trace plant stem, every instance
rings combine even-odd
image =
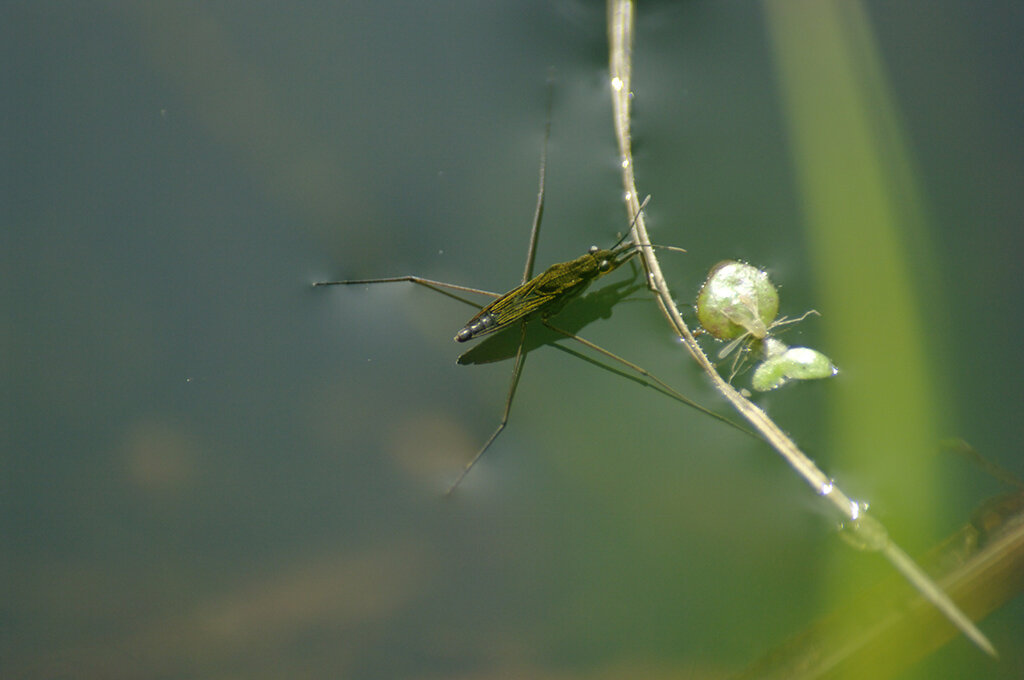
[[[832,504],[858,539],[884,555],[894,567],[960,630],[980,648],[993,656],[997,654],[990,641],[957,606],[888,535],[881,523],[865,515],[864,507],[841,491],[761,409],[743,396],[719,374],[696,340],[680,313],[661,270],[654,247],[640,247],[639,251],[648,276],[648,282],[664,315],[688,351],[722,395],[769,443],[823,499]],[[631,64],[634,28],[634,3],[630,0],[608,0],[608,23],[610,54],[610,77],[615,131],[618,144],[627,214],[633,219],[632,240],[637,246],[649,246],[650,242],[640,207],[633,169],[630,132]]]

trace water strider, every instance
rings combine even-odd
[[[455,341],[464,342],[508,327],[519,321],[524,321],[538,315],[542,318],[547,318],[557,313],[572,299],[580,294],[597,278],[616,269],[637,254],[637,247],[632,244],[623,244],[619,243],[609,249],[602,249],[592,245],[587,253],[573,260],[552,265],[542,273],[516,287],[482,308],[455,336]]]
[[[611,248],[604,249],[593,246],[584,254],[572,260],[553,264],[540,274],[532,276],[544,201],[546,146],[551,122],[546,126],[539,175],[539,189],[525,268],[520,285],[502,295],[470,287],[442,282],[411,275],[381,278],[317,282],[313,286],[375,284],[379,283],[408,282],[418,284],[468,304],[474,304],[448,291],[475,293],[495,298],[470,319],[454,338],[457,342],[464,342],[520,324],[520,332],[511,381],[502,416],[495,430],[465,466],[445,493],[450,494],[505,428],[526,357],[524,349],[526,334],[526,322],[536,318],[553,331],[574,340],[641,375],[663,393],[749,434],[748,430],[726,418],[707,409],[679,393],[641,367],[581,337],[552,325],[547,319],[559,312],[568,302],[577,297],[596,279],[618,268],[635,256],[641,247],[660,247],[684,252],[681,248],[624,243],[629,231]],[[633,223],[648,202],[647,197],[633,218]]]

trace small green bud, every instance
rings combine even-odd
[[[735,261],[722,261],[712,268],[698,295],[696,308],[698,319],[705,330],[716,338],[724,340],[735,339],[747,334],[758,339],[764,338],[778,311],[779,297],[766,272],[751,265]]]
[[[772,355],[759,365],[752,376],[751,384],[754,389],[760,391],[767,391],[777,388],[792,379],[799,380],[818,379],[830,377],[837,374],[838,370],[827,356],[815,350],[804,347],[794,347]]]

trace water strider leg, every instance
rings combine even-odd
[[[526,322],[521,322],[521,332],[511,381],[503,413],[499,423],[497,427],[485,443],[465,466],[458,476],[445,492],[445,496],[450,496],[466,475],[484,453],[496,439],[505,427],[508,421],[511,407],[526,358],[526,353],[524,349],[526,330]]]
[[[664,394],[713,418],[756,438],[761,438],[750,430],[721,415],[710,410],[680,393],[642,367],[580,336],[558,328],[545,319],[541,322],[550,329],[568,338],[576,341],[608,358],[625,366],[642,376],[644,380],[648,381]]]
[[[521,285],[532,279],[544,206],[547,145],[550,133],[553,83],[549,78],[546,105],[546,119],[539,170],[538,193],[526,260]],[[520,323],[521,329],[511,381],[503,413],[498,426],[482,447],[466,465],[446,492],[449,497],[469,471],[500,434],[507,424],[513,399],[521,376],[526,357],[524,349],[526,334],[526,321]]]
[[[544,207],[547,145],[549,140],[551,125],[551,115],[553,95],[553,77],[549,75],[545,104],[546,118],[539,171],[538,190],[537,200],[523,277],[521,283],[525,283],[533,277],[533,273],[538,243],[540,226]]]
[[[479,309],[480,305],[447,291],[454,290],[484,295],[494,298],[500,297],[500,295],[489,291],[438,281],[411,275],[407,276],[335,281],[316,282],[311,285],[315,287],[333,285],[355,285],[400,282],[410,282],[424,287]]]

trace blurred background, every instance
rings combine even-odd
[[[728,677],[892,571],[878,557],[849,549],[813,493],[766,446],[631,381],[544,345],[529,354],[508,428],[449,500],[442,492],[498,423],[512,362],[459,367],[453,336],[474,310],[412,284],[312,289],[313,281],[411,274],[502,292],[521,277],[535,199],[549,69],[554,73],[546,207],[537,265],[572,259],[592,244],[609,246],[626,227],[608,97],[605,7],[599,2],[137,3],[11,2],[2,8],[3,368],[0,669],[9,678],[244,678]],[[789,3],[645,2],[638,6],[634,83],[636,167],[654,241],[688,248],[661,258],[680,301],[691,301],[711,265],[737,257],[769,269],[788,316],[819,310],[783,338],[825,351],[842,370],[836,379],[787,387],[757,400],[846,491],[866,501],[910,553],[924,551],[964,525],[974,508],[1007,488],[939,444],[955,435],[1021,477],[1021,221],[1024,217],[1023,12],[1018,2],[968,3],[938,0],[923,8],[904,3],[820,3],[838,11],[795,15]],[[604,281],[618,304],[565,313],[568,324],[723,414],[729,413],[676,343],[652,301],[625,267]],[[1018,597],[980,624],[1004,656],[995,664],[959,637],[901,677],[1020,678],[1024,673],[1024,607]]]

